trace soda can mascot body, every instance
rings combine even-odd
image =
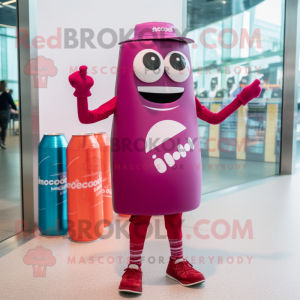
[[[197,117],[211,124],[219,124],[242,105],[246,105],[252,99],[259,96],[261,89],[259,80],[255,80],[251,85],[244,88],[230,104],[217,113],[210,112],[195,96],[188,43],[194,42],[190,39],[176,36],[174,24],[160,22],[153,22],[136,25],[134,38],[121,43],[118,70],[116,96],[93,111],[89,111],[87,97],[91,96],[90,89],[93,85],[93,79],[87,75],[87,67],[83,66],[69,77],[70,84],[75,88],[74,94],[77,98],[79,121],[86,124],[100,121],[114,113],[112,136],[112,176],[114,209],[116,213],[131,215],[129,228],[130,240],[130,263],[123,276],[119,290],[135,293],[142,293],[141,256],[148,226],[152,215],[164,215],[166,228],[171,250],[171,256],[166,275],[186,286],[204,282],[204,276],[193,268],[191,264],[183,258],[181,223],[182,213],[195,209],[200,205],[201,193],[201,155],[198,134]]]

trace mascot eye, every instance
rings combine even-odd
[[[157,51],[150,49],[147,49],[140,51],[136,56],[133,63],[134,72],[137,77],[137,78],[146,83],[152,83],[158,80],[162,77],[164,70],[164,61],[162,57]]]
[[[153,71],[158,70],[161,64],[161,62],[159,57],[156,53],[152,52],[147,52],[143,57],[143,63],[146,68]]]
[[[186,80],[189,77],[190,73],[190,65],[188,60],[184,54],[178,51],[171,51],[165,58],[165,70],[168,75],[173,81],[178,82],[182,82]]]

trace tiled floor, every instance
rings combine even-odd
[[[242,186],[242,187],[204,196],[202,203],[198,209],[184,214],[183,232],[184,240],[184,254],[206,277],[206,281],[203,285],[187,288],[181,286],[165,276],[165,272],[169,254],[168,241],[163,237],[165,233],[162,218],[157,216],[152,219],[152,233],[145,243],[143,270],[144,293],[139,299],[230,299],[300,299],[300,257],[299,253],[300,241],[300,174],[290,176],[275,177]],[[116,217],[113,223],[102,238],[94,242],[86,243],[73,242],[67,236],[56,238],[36,237],[6,254],[0,258],[0,299],[117,299],[137,297],[119,294],[117,290],[128,254],[128,240],[124,231],[120,229],[124,223],[124,218]],[[23,260],[28,251],[39,246],[49,249],[55,258],[55,264],[46,266],[45,277],[36,277],[37,273],[32,265],[25,264]],[[243,239],[238,232],[236,237],[234,236],[239,224],[243,229],[245,224],[250,225]],[[199,220],[209,220],[209,224],[199,224]],[[227,226],[219,224],[214,231],[214,226],[220,222]],[[222,234],[229,235],[223,239]]]

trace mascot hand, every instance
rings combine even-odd
[[[237,95],[237,98],[241,101],[243,105],[245,105],[251,100],[259,96],[261,92],[261,88],[260,83],[261,83],[259,79],[256,79],[251,85],[247,86],[242,90],[240,94]]]
[[[69,76],[69,81],[71,85],[71,86],[75,88],[74,96],[79,97],[86,97],[91,96],[90,89],[93,86],[94,82],[92,78],[93,77],[87,76],[87,66],[80,66],[79,71],[74,72],[74,73]]]

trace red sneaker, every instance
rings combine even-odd
[[[199,284],[205,281],[205,278],[202,273],[194,269],[192,265],[188,261],[184,259],[180,259],[174,260],[170,259],[168,267],[166,273],[167,277],[171,278],[171,279],[175,280],[184,286],[189,286],[197,284]]]
[[[125,272],[122,277],[122,279],[120,283],[119,290],[121,292],[127,292],[131,293],[142,294],[142,273],[141,269],[138,265],[134,264],[129,264],[127,268],[124,270]]]

